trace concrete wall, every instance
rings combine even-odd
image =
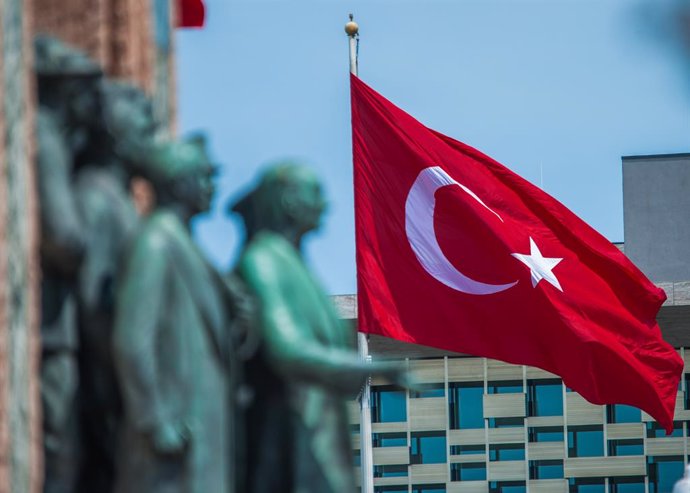
[[[636,156],[623,158],[623,188],[624,212],[625,253],[652,281],[659,282],[686,281],[690,278],[690,154],[678,154],[676,155]]]

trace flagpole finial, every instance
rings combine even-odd
[[[357,35],[358,33],[358,29],[359,29],[358,25],[353,19],[353,14],[349,14],[349,18],[350,20],[345,26],[345,32],[346,32],[348,36],[353,37]]]

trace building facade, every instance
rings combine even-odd
[[[374,485],[376,493],[671,493],[675,482],[681,477],[690,458],[690,285],[683,273],[690,263],[686,245],[672,245],[684,239],[690,229],[688,208],[673,205],[685,203],[690,175],[690,154],[623,157],[625,228],[625,251],[631,249],[633,259],[669,297],[657,317],[665,340],[674,345],[686,364],[677,395],[674,429],[670,436],[647,414],[627,405],[594,405],[566,387],[558,376],[540,369],[462,355],[371,336],[369,341],[371,357],[403,360],[422,388],[410,392],[376,380],[372,382],[371,400]],[[334,299],[342,317],[356,322],[356,296],[339,296]],[[352,402],[351,417],[355,460],[358,464],[361,444],[358,404]],[[651,227],[662,227],[658,234],[649,234]]]
[[[649,415],[633,407],[622,405],[601,406],[592,404],[565,386],[559,377],[537,368],[515,365],[485,358],[469,357],[387,340],[373,335],[369,341],[373,358],[399,359],[404,361],[422,388],[417,391],[406,391],[375,380],[371,390],[372,435],[375,491],[391,493],[426,493],[437,492],[460,493],[670,493],[675,481],[681,477],[689,459],[690,417],[690,373],[684,373],[678,392],[673,433],[669,437]],[[360,458],[359,407],[353,402],[351,415],[355,463]],[[690,343],[677,349],[690,372]]]

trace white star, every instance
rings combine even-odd
[[[543,279],[545,280],[562,292],[563,290],[558,280],[551,270],[563,259],[561,258],[549,258],[543,257],[534,240],[530,237],[530,255],[514,253],[510,254],[519,260],[530,268],[532,284],[534,288]]]

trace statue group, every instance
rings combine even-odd
[[[39,37],[34,44],[38,85],[37,150],[38,187],[41,204],[42,342],[41,384],[45,458],[45,491],[51,493],[106,493],[355,492],[350,441],[345,407],[372,373],[404,385],[407,377],[395,363],[364,363],[354,351],[354,334],[342,325],[325,293],[305,266],[301,250],[304,235],[318,228],[326,205],[318,178],[307,168],[288,162],[269,167],[229,210],[240,215],[246,228],[245,242],[237,264],[231,272],[219,273],[195,244],[190,233],[190,219],[209,210],[213,198],[216,167],[210,159],[202,135],[179,140],[160,138],[149,98],[134,86],[106,78],[98,65],[82,53],[53,38]],[[130,182],[138,176],[150,184],[155,200],[152,208],[134,206]]]

